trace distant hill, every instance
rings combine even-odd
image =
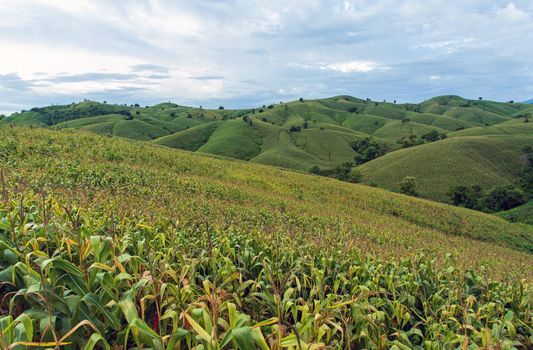
[[[419,192],[424,197],[439,201],[447,202],[449,197],[447,193],[450,187],[461,185],[467,186],[478,185],[485,190],[498,186],[513,184],[518,178],[523,156],[522,150],[525,146],[533,145],[533,133],[526,135],[507,135],[454,137],[435,142],[395,151],[367,163],[359,167],[366,180],[374,183],[381,187],[396,191],[399,191],[399,183],[405,176],[414,176],[417,180]]]
[[[356,163],[355,158],[361,159],[364,153],[356,144],[370,138],[381,150],[377,155],[386,154],[359,167],[363,175],[363,181],[391,190],[398,190],[398,183],[404,176],[415,176],[419,184],[421,196],[440,201],[448,201],[446,193],[450,186],[479,184],[485,189],[515,183],[519,168],[520,148],[533,143],[532,105],[523,103],[504,103],[482,100],[469,100],[458,96],[451,95],[435,97],[418,104],[400,104],[343,96],[312,100],[300,100],[240,110],[194,108],[170,103],[163,103],[151,106],[105,104],[89,101],[67,105],[42,107],[16,113],[4,119],[1,123],[31,125],[80,130],[150,142],[159,145],[305,171],[318,168],[321,173],[331,172],[342,163]]]
[[[351,146],[354,141],[372,137],[390,151],[400,148],[398,140],[413,135],[419,139],[422,135],[435,131],[443,135],[475,128],[484,128],[512,121],[527,105],[463,99],[458,96],[440,96],[418,104],[399,104],[364,100],[344,95],[325,99],[296,101],[250,109],[237,110],[192,108],[169,103],[164,103],[148,107],[105,104],[89,101],[68,105],[37,108],[15,114],[5,119],[3,123],[10,123],[49,126],[64,129],[76,129],[140,140],[177,148],[224,156],[307,171],[313,167],[332,168],[344,162],[352,162],[357,153]]]
[[[531,99],[529,100],[524,102],[524,103],[529,104],[533,104],[533,99]]]

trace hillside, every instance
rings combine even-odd
[[[0,321],[5,344],[92,348],[96,345],[162,349],[202,347],[244,349],[319,349],[327,345],[333,348],[414,348],[432,344],[436,349],[451,343],[483,346],[485,334],[505,320],[505,329],[493,334],[491,340],[506,347],[531,344],[530,282],[533,278],[533,232],[531,226],[513,224],[495,216],[368,187],[257,164],[178,150],[119,138],[109,138],[81,131],[0,126],[0,282],[4,299]],[[463,325],[468,322],[469,332],[465,334]]]
[[[521,169],[521,148],[533,144],[533,122],[529,122],[533,106],[526,104],[464,99],[458,96],[439,96],[417,104],[401,104],[371,101],[347,96],[338,96],[330,98],[313,100],[301,100],[244,110],[208,109],[187,107],[169,103],[142,107],[138,105],[113,105],[86,101],[76,104],[38,108],[12,115],[0,123],[45,126],[61,129],[83,130],[111,136],[117,136],[195,152],[221,156],[341,178],[336,172],[344,164],[356,165],[371,160],[360,167],[364,182],[397,192],[400,181],[406,176],[415,176],[419,185],[419,195],[425,198],[450,203],[448,191],[451,187],[462,185],[469,187],[480,185],[483,191],[488,192],[495,188],[516,183]],[[368,156],[364,148],[357,146],[370,138],[379,151],[373,148],[374,155]],[[448,140],[433,143],[443,137]]]
[[[376,183],[378,186],[399,192],[399,183],[405,176],[412,176],[416,177],[420,194],[424,197],[444,202],[448,201],[448,191],[451,186],[465,185],[464,186],[480,185],[482,189],[489,189],[496,186],[507,185],[516,182],[522,159],[522,149],[526,146],[533,144],[533,135],[501,135],[497,136],[476,136],[454,137],[431,143],[394,151],[358,167],[364,176],[365,181]]]
[[[497,215],[508,220],[512,222],[522,222],[528,224],[533,225],[533,200],[515,208],[505,211],[500,212],[495,215]]]
[[[357,154],[351,147],[352,142],[371,136],[391,151],[399,148],[398,140],[413,135],[417,138],[434,131],[449,136],[470,130],[476,135],[484,135],[495,131],[485,130],[492,127],[521,128],[513,123],[529,105],[468,100],[457,96],[443,96],[434,98],[419,104],[399,104],[366,100],[345,96],[337,96],[331,98],[283,103],[246,110],[207,109],[186,107],[170,103],[144,107],[137,105],[125,106],[105,104],[87,101],[71,105],[43,107],[17,113],[5,119],[2,123],[48,126],[60,128],[86,130],[98,133],[152,142],[171,147],[224,156],[307,171],[316,166],[329,170],[344,162],[352,162]]]

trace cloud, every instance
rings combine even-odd
[[[344,73],[365,72],[363,73],[369,72],[375,70],[378,66],[376,62],[372,61],[362,61],[357,60],[353,61],[343,62],[323,65],[322,68],[340,72]]]
[[[382,100],[419,101],[434,95],[448,93],[505,100],[526,100],[531,98],[533,87],[531,68],[532,46],[525,44],[533,29],[533,3],[529,0],[427,0],[273,0],[266,2],[261,0],[199,1],[174,0],[121,1],[115,0],[83,0],[77,1],[17,0],[16,4],[6,1],[0,2],[0,106],[27,107],[86,98],[124,103],[153,103],[169,99],[179,103],[216,107],[220,104],[230,107],[250,107],[282,99],[322,97],[341,93]]]
[[[496,12],[498,17],[502,18],[509,21],[521,21],[529,19],[530,17],[528,13],[520,9],[512,2],[509,2],[505,7],[501,8],[497,8]]]

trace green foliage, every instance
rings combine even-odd
[[[416,135],[412,134],[410,135],[404,136],[403,138],[397,141],[397,143],[401,145],[402,148],[406,148],[411,147],[422,144],[424,142],[422,141],[423,140],[417,139]]]
[[[474,149],[467,147],[474,142],[463,138],[469,136],[505,135],[517,139],[516,143],[522,143],[523,137],[533,135],[533,123],[524,123],[524,116],[531,112],[531,106],[519,103],[500,103],[484,100],[469,100],[456,96],[440,96],[418,104],[374,103],[348,96],[335,96],[330,98],[291,102],[259,108],[260,115],[253,110],[237,110],[190,108],[167,102],[142,109],[138,104],[126,105],[101,104],[89,101],[68,105],[44,107],[16,113],[0,122],[2,124],[50,125],[58,128],[79,129],[96,133],[152,142],[170,147],[230,157],[305,171],[316,165],[325,172],[344,162],[364,163],[361,172],[369,182],[388,189],[398,190],[398,182],[409,174],[418,178],[421,196],[444,201],[448,199],[447,192],[450,186],[480,184],[486,189],[515,183],[517,175],[528,172],[517,166],[515,148],[504,145],[502,150],[494,150],[499,140],[482,139]],[[437,148],[425,147],[420,150],[413,146],[430,142],[438,144],[445,135],[466,147],[462,152],[450,143],[442,144],[451,148],[448,154]],[[415,155],[400,154],[388,158],[384,152],[393,153],[401,147],[409,147]],[[364,143],[367,139],[373,141],[366,147],[351,147],[354,140]],[[227,125],[242,117],[245,127],[239,128]],[[369,174],[365,164],[378,162],[367,167],[380,169]],[[475,169],[465,174],[463,168]],[[457,181],[461,175],[465,180]]]
[[[455,186],[450,188],[449,193],[450,198],[452,203],[457,206],[462,206],[467,208],[474,209],[478,210],[482,208],[480,202],[482,195],[481,190],[479,185],[475,185],[471,187],[463,186]]]
[[[362,164],[374,159],[378,158],[386,153],[386,147],[378,142],[372,138],[366,138],[354,141],[351,145],[352,149],[359,154],[354,158],[357,164]]]
[[[528,224],[533,226],[533,200],[530,200],[529,202],[515,208],[509,210],[496,213],[499,216],[508,220],[512,222],[519,222]]]
[[[352,168],[348,176],[348,182],[355,183],[361,183],[363,180],[363,176],[359,170],[355,168]]]
[[[533,142],[532,135],[510,135],[463,137],[453,137],[404,149],[393,151],[358,167],[367,181],[373,181],[381,187],[395,191],[399,191],[398,183],[406,176],[416,176],[420,196],[431,199],[446,202],[450,200],[449,191],[450,187],[461,186],[471,187],[478,184],[484,189],[489,189],[516,184],[520,180],[521,169],[525,169],[523,148]]]
[[[439,140],[444,139],[447,137],[446,134],[441,133],[437,132],[439,131],[433,130],[430,132],[422,135],[421,138],[423,140],[426,142],[434,142]]]
[[[92,349],[98,345],[106,349],[113,347],[164,349],[184,348],[235,349],[324,348],[422,348],[429,344],[436,348],[467,344],[476,347],[498,344],[505,348],[530,346],[532,337],[530,287],[524,280],[510,285],[499,281],[488,283],[483,275],[470,269],[465,271],[458,269],[454,260],[448,256],[441,266],[433,259],[422,255],[396,261],[387,261],[344,248],[346,243],[333,237],[320,250],[313,240],[287,235],[269,235],[259,232],[211,226],[209,222],[185,222],[127,214],[120,216],[110,207],[69,207],[69,199],[26,192],[25,199],[2,200],[0,215],[0,275],[6,315],[0,317],[1,348],[20,346],[56,347],[62,349]]]
[[[406,176],[399,184],[401,193],[412,196],[418,196],[417,183],[416,178],[411,176]]]
[[[485,198],[484,201],[484,206],[490,211],[502,211],[509,210],[522,204],[526,202],[524,194],[519,190],[514,187],[501,187],[493,189]]]

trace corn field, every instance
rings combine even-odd
[[[236,179],[243,174],[221,166],[216,173],[194,168],[181,153],[157,150],[124,141],[111,141],[101,137],[21,129],[9,133],[16,144],[0,143],[0,157],[3,163],[0,183],[0,349],[276,349],[529,349],[533,346],[531,273],[531,254],[499,245],[460,237],[460,231],[447,236],[423,227],[426,242],[409,234],[413,223],[399,219],[397,214],[367,224],[378,224],[375,233],[362,224],[357,231],[348,230],[348,217],[331,217],[326,208],[314,212],[313,196],[319,196],[314,187],[301,186],[282,201],[278,194],[256,198],[246,191],[248,178],[239,189],[216,182],[230,173]],[[468,212],[414,201],[415,209],[406,208],[406,215],[432,209],[463,221],[483,231],[489,226],[468,222]],[[121,168],[130,146],[132,159],[147,152],[159,168],[148,169],[138,161]],[[491,253],[499,256],[520,279],[499,268],[490,272]],[[71,156],[77,152],[103,152],[114,156],[95,156],[95,163]],[[472,246],[459,247],[466,253],[458,254],[442,242],[470,242]],[[193,182],[192,172],[209,173],[213,182]],[[370,199],[375,202],[359,202],[358,206],[392,205],[389,199]],[[325,178],[319,186],[343,186]],[[208,159],[205,164],[223,164],[226,160]],[[176,166],[191,167],[189,171],[175,171]],[[399,238],[386,231],[397,227]],[[164,172],[165,162],[174,172]],[[376,214],[365,208],[368,218]],[[330,194],[342,199],[333,189]]]

